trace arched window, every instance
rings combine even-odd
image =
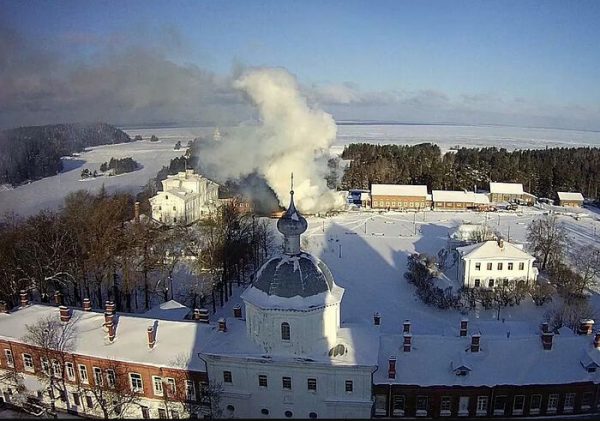
[[[290,340],[290,327],[289,323],[285,322],[281,324],[281,334],[282,340]]]

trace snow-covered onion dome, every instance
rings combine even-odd
[[[304,354],[312,352],[327,352],[335,342],[337,329],[339,328],[339,306],[344,290],[335,284],[332,274],[324,262],[300,249],[300,235],[306,231],[308,225],[306,220],[295,207],[292,189],[290,203],[287,210],[277,222],[277,227],[284,237],[284,253],[268,260],[260,269],[252,285],[242,293],[242,298],[245,302],[246,314],[247,332],[254,341],[265,348],[265,352]]]

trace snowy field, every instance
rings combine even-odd
[[[82,189],[93,191],[98,191],[104,183],[108,192],[123,191],[138,193],[157,172],[164,166],[169,164],[170,160],[183,154],[185,149],[174,151],[174,146],[178,140],[182,140],[182,147],[186,145],[188,140],[192,140],[195,136],[191,134],[165,135],[163,138],[161,130],[152,130],[143,134],[144,140],[135,142],[113,145],[107,145],[90,148],[76,157],[63,158],[63,171],[55,176],[49,177],[9,190],[0,190],[0,215],[6,212],[15,212],[23,216],[28,216],[36,213],[45,208],[54,209],[62,206],[65,197],[68,193]],[[132,157],[142,167],[133,172],[110,177],[106,176],[81,180],[80,176],[82,169],[99,170],[101,163],[109,161],[111,157],[118,158]],[[149,142],[148,138],[152,134],[156,134],[161,139],[157,142]],[[132,131],[128,133],[132,137],[142,131]]]
[[[128,144],[102,146],[91,148],[77,157],[64,159],[64,169],[62,173],[13,189],[0,188],[0,214],[12,211],[27,216],[46,208],[55,209],[61,205],[65,196],[70,192],[82,189],[97,191],[104,184],[109,192],[120,190],[136,193],[165,165],[173,158],[181,155],[183,151],[174,151],[173,147],[177,141],[181,141],[183,146],[198,136],[211,136],[215,128],[209,127],[124,129],[131,137],[140,134],[145,140]],[[359,142],[390,144],[415,144],[425,142],[437,143],[443,151],[455,146],[501,146],[508,149],[580,146],[600,146],[600,132],[591,132],[567,130],[485,126],[415,125],[339,125],[337,139],[331,149],[332,153],[339,154],[348,143]],[[112,157],[121,158],[130,156],[143,167],[135,172],[112,177],[102,177],[80,181],[80,173],[83,168],[98,169],[101,164]],[[148,140],[153,134],[159,137],[159,142],[151,144]],[[238,128],[220,128],[224,136],[228,131],[243,130]]]
[[[405,319],[411,319],[413,331],[420,334],[454,335],[463,315],[457,310],[439,310],[424,304],[415,296],[415,288],[404,279],[408,254],[420,252],[436,255],[441,248],[445,247],[449,230],[461,223],[484,223],[507,236],[510,228],[510,241],[526,244],[527,225],[533,220],[542,216],[543,210],[522,207],[520,212],[477,213],[473,212],[442,212],[430,211],[415,213],[357,211],[344,213],[330,218],[308,217],[309,228],[302,238],[303,248],[324,260],[332,271],[337,284],[345,288],[341,309],[342,323],[372,325],[372,314],[379,312],[382,317],[381,332],[398,332]],[[486,334],[504,335],[508,330],[514,336],[536,334],[545,312],[558,302],[538,307],[529,299],[525,299],[519,306],[502,308],[500,321],[496,320],[496,310],[473,311],[468,316],[472,327]],[[600,232],[600,214],[592,214],[586,209],[590,217],[577,219],[567,215],[559,215],[559,220],[567,229],[570,245],[597,243]],[[239,303],[239,289],[235,289],[234,296],[224,308],[219,310],[216,317],[231,316],[233,305]],[[446,269],[445,273],[450,279],[456,280],[456,266]],[[596,293],[592,298],[592,305],[600,310],[600,296]],[[277,239],[281,242],[281,235],[277,233]]]

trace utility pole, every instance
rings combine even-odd
[[[414,219],[413,223],[414,227],[414,235],[418,234],[417,233],[416,226],[416,211],[414,214]]]
[[[508,225],[508,229],[507,242],[510,242],[510,225]]]

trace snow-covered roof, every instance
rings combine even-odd
[[[557,192],[557,193],[559,200],[564,201],[579,201],[583,202],[584,198],[582,194],[578,192]]]
[[[374,384],[400,384],[426,386],[479,386],[545,384],[560,384],[591,381],[600,382],[600,372],[590,373],[582,366],[581,360],[586,357],[586,362],[600,362],[600,350],[593,348],[593,336],[570,336],[554,335],[552,350],[544,350],[539,335],[518,336],[512,335],[487,336],[483,334],[480,340],[480,351],[475,353],[470,352],[471,337],[424,335],[413,335],[411,352],[403,352],[403,335],[385,335],[380,338],[379,369],[374,375]],[[396,379],[388,379],[387,366],[390,355],[396,356]],[[467,366],[470,370],[467,375],[457,376],[453,370],[460,366]]]
[[[469,240],[473,239],[473,234],[478,232],[487,233],[493,231],[483,224],[462,224],[457,227],[449,231],[448,235],[450,239],[462,241]]]
[[[457,248],[457,251],[461,254],[462,258],[468,259],[472,259],[476,258],[481,259],[507,259],[505,258],[516,259],[531,260],[535,258],[518,247],[506,241],[499,241],[491,240],[471,245]],[[502,243],[502,247],[500,247],[500,243]]]
[[[361,201],[365,201],[370,200],[370,193],[368,192],[361,192],[360,195],[360,199]]]
[[[487,195],[483,194],[466,191],[455,191],[437,190],[432,191],[433,202],[447,202],[468,203],[472,203],[485,204],[489,203],[489,199]]]
[[[490,182],[490,193],[495,194],[493,193],[502,194],[513,194],[520,195],[524,193],[523,187],[521,183],[510,183],[494,182]]]
[[[170,300],[153,307],[149,310],[144,313],[144,317],[165,320],[169,320],[176,321],[185,320],[185,317],[189,314],[191,310],[187,307],[180,303],[174,300]]]
[[[371,196],[378,195],[403,196],[420,196],[427,197],[427,185],[407,185],[385,184],[372,184],[371,189]]]
[[[197,356],[197,352],[218,333],[215,325],[204,324],[194,321],[170,321],[117,313],[116,336],[112,344],[108,341],[107,334],[103,328],[104,314],[93,311],[89,312],[73,309],[71,322],[78,328],[73,353],[77,354],[105,359],[164,367],[181,368],[181,359],[187,360],[186,369],[194,371],[205,371],[205,365]],[[53,306],[31,305],[8,314],[0,314],[0,338],[23,343],[22,337],[26,331],[26,325],[31,325],[48,316],[59,318],[59,309]],[[156,344],[151,350],[147,343],[147,327],[156,325]]]
[[[245,322],[237,319],[227,319],[227,332],[214,335],[213,340],[201,351],[205,355],[221,358],[245,358],[249,360],[260,361],[264,363],[294,361],[309,364],[339,365],[343,366],[352,365],[373,366],[377,364],[379,342],[378,340],[379,330],[371,326],[357,325],[345,325],[337,331],[336,344],[331,345],[343,344],[347,352],[341,355],[331,356],[327,352],[314,352],[302,355],[287,353],[280,353],[273,351],[267,354],[263,347],[255,343],[247,336]]]

